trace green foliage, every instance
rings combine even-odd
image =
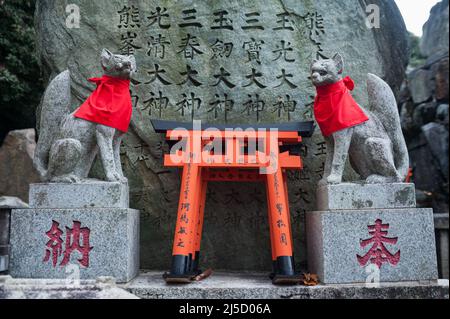
[[[36,57],[35,52],[34,9],[36,0],[0,0],[0,115],[0,144],[4,137],[10,130],[26,128],[31,128],[35,126],[35,110],[39,103],[41,95],[44,87]]]
[[[420,67],[421,66],[425,63],[426,59],[421,53],[420,50],[420,38],[413,34],[413,33],[409,32],[410,50],[411,54],[410,61],[410,66],[414,68]]]

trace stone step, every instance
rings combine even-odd
[[[320,285],[309,287],[300,285],[292,286],[274,286],[266,273],[252,273],[216,272],[202,281],[189,284],[167,285],[162,277],[163,271],[143,272],[131,282],[118,286],[143,299],[351,299],[449,299],[449,280],[418,282],[382,283],[379,288],[370,288],[363,284],[341,285]]]
[[[100,280],[88,280],[76,281],[64,279],[15,279],[9,276],[0,276],[0,300],[3,299],[138,299],[138,297],[116,286],[113,280],[111,283]]]

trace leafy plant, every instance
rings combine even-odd
[[[40,72],[35,53],[35,39],[34,20],[35,0],[0,0],[0,115],[0,144],[8,132],[15,129],[31,128],[35,126],[35,111],[39,103],[44,89],[43,82]]]
[[[410,60],[410,66],[414,68],[416,68],[421,66],[426,63],[426,58],[421,54],[420,49],[420,37],[417,36],[410,32],[409,34],[410,48],[411,55]]]

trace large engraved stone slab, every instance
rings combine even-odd
[[[130,184],[130,204],[142,212],[142,268],[165,269],[170,258],[179,196],[179,171],[163,167],[162,153],[166,150],[160,134],[155,134],[150,124],[150,118],[181,121],[201,120],[221,124],[229,123],[240,124],[311,120],[313,116],[312,106],[315,90],[308,78],[311,59],[341,52],[347,62],[346,71],[358,83],[354,93],[359,103],[367,104],[365,81],[368,72],[382,76],[397,91],[402,82],[408,58],[406,29],[394,1],[378,0],[370,1],[380,7],[381,28],[367,28],[366,2],[355,0],[333,1],[279,0],[180,0],[176,1],[142,0],[131,1],[115,0],[74,0],[70,2],[73,15],[65,14],[67,2],[38,0],[36,13],[37,43],[44,74],[49,79],[67,69],[71,70],[73,109],[79,106],[96,87],[86,79],[103,74],[98,62],[98,52],[105,47],[117,53],[133,53],[140,68],[135,79],[140,83],[131,87],[133,99],[133,118],[122,147],[122,163]],[[202,264],[215,268],[235,270],[271,270],[271,258],[264,185],[212,184],[209,188],[205,217]],[[297,263],[305,262],[304,212],[315,209],[315,191],[317,183],[322,177],[327,149],[318,129],[313,139],[306,139],[302,153],[305,171],[288,173],[293,231]],[[79,8],[79,27],[73,23],[77,12]],[[94,169],[91,176],[99,177],[101,169]]]
[[[317,208],[319,211],[334,210],[353,210],[387,208],[412,208],[416,207],[415,184],[400,183],[386,184],[366,184],[344,183],[336,185],[327,185],[319,186],[316,192],[317,198]]]
[[[29,196],[30,200],[30,206],[36,208],[129,208],[129,190],[127,184],[96,181],[90,181],[83,183],[68,184],[58,183],[49,183],[31,184]]]
[[[139,212],[131,209],[115,208],[46,209],[45,209],[32,208],[13,210],[11,218],[11,250],[10,275],[17,278],[28,278],[79,279],[95,279],[100,276],[108,276],[115,277],[118,282],[126,282],[138,275],[139,263]]]
[[[325,284],[397,282],[404,281],[437,280],[438,276],[433,214],[432,209],[407,208],[403,209],[353,210],[307,212],[306,217],[307,231],[308,265],[309,271],[318,274],[321,282]]]

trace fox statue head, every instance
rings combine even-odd
[[[314,60],[311,65],[311,80],[315,86],[322,86],[332,84],[342,80],[342,75],[344,68],[344,63],[343,58],[340,54],[336,54],[332,59]]]
[[[104,71],[104,74],[112,77],[116,77],[124,79],[131,79],[137,70],[135,57],[131,55],[130,56],[114,54],[107,49],[103,49],[101,55],[101,65]]]

